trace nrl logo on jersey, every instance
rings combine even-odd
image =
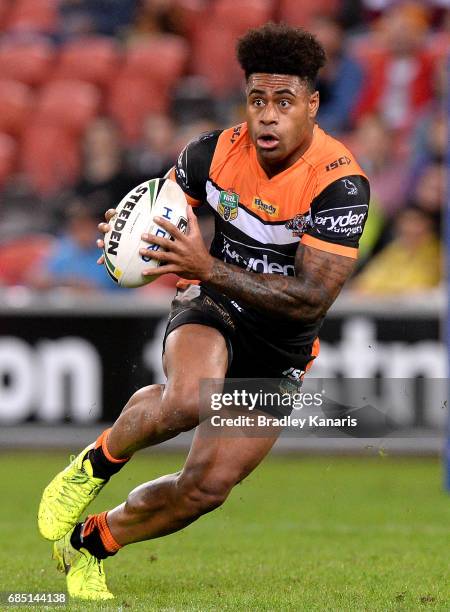
[[[237,219],[238,213],[239,195],[230,190],[225,191],[221,191],[219,196],[219,200],[218,204],[217,211],[222,218],[226,221],[231,221]]]
[[[252,204],[252,208],[255,210],[264,212],[271,216],[278,216],[279,207],[264,201],[257,197],[254,197]]]
[[[292,235],[296,237],[300,237],[304,234],[306,230],[311,224],[311,214],[309,210],[307,213],[294,215],[296,216],[285,223],[285,228],[292,231]]]

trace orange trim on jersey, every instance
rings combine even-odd
[[[335,254],[355,259],[357,259],[358,253],[358,249],[353,247],[349,247],[328,242],[324,241],[308,235],[309,234],[304,234],[301,240],[302,244],[324,251]]]
[[[233,128],[225,129],[218,138],[210,168],[210,179],[222,190],[230,190],[239,196],[239,206],[246,208],[254,215],[267,222],[286,222],[296,215],[306,213],[309,209],[312,201],[331,183],[345,176],[352,175],[366,176],[351,153],[344,145],[327,134],[316,124],[312,142],[306,152],[293,165],[269,179],[258,162],[255,147],[251,141],[246,123]]]
[[[304,371],[308,371],[312,366],[314,362],[316,357],[319,355],[320,349],[320,342],[318,337],[316,337],[313,343],[311,351],[312,358],[311,359],[306,366],[306,370]]]
[[[189,280],[180,278],[177,282],[176,284],[176,288],[182,289],[186,289],[189,285],[199,285],[201,281],[197,280]]]
[[[190,196],[190,195],[183,191],[183,192],[188,203],[190,205],[193,207],[197,207],[201,205],[201,201],[195,199]],[[173,167],[169,172],[167,176],[171,181],[177,182],[176,179],[175,169]]]
[[[184,194],[189,205],[195,208],[201,205],[201,201],[195,199],[190,196],[185,192],[184,193]]]
[[[312,349],[312,354],[315,358],[316,357],[319,355],[320,349],[320,342],[319,337],[316,337],[313,344]]]

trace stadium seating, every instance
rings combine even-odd
[[[11,5],[9,0],[0,0],[0,31],[2,31],[5,27],[7,19]]]
[[[157,82],[141,76],[129,76],[125,74],[118,77],[111,89],[108,104],[108,111],[117,122],[122,130],[125,139],[129,144],[134,142],[141,136],[143,121],[150,112],[161,113],[167,112],[169,102],[167,92]]]
[[[50,195],[72,184],[79,174],[80,164],[79,139],[62,127],[37,123],[33,123],[24,134],[20,155],[20,169],[26,173],[31,185],[36,192],[43,196]]]
[[[15,168],[17,153],[17,145],[13,138],[7,134],[0,133],[0,188],[2,188],[10,175],[11,175]]]
[[[272,17],[273,7],[271,0],[244,0],[239,3],[239,11],[236,10],[236,3],[231,0],[217,0],[207,22],[203,22],[194,32],[193,41],[192,68],[193,72],[207,78],[215,96],[219,97],[232,91],[238,87],[243,75],[234,59],[235,53],[236,38],[243,34],[248,28],[255,27],[264,23]]]
[[[9,39],[0,42],[0,78],[18,80],[32,86],[37,86],[43,83],[48,77],[52,68],[55,57],[55,51],[52,44],[46,38],[37,38],[33,37],[32,39],[19,40]]]
[[[57,79],[77,79],[86,81],[101,86],[107,85],[117,73],[120,60],[120,47],[113,39],[99,36],[94,36],[90,37],[85,37],[68,42],[62,47],[57,65],[52,78]]]
[[[164,87],[168,87],[172,86],[184,71],[188,55],[188,47],[186,42],[183,38],[173,35],[156,35],[149,38],[144,42],[138,42],[132,45],[128,50],[126,55],[125,64],[122,75],[124,75],[148,79]]]
[[[193,72],[206,78],[210,85],[214,96],[218,98],[233,90],[237,85],[239,77],[239,73],[238,68],[230,58],[233,58],[235,45],[235,38],[231,31],[226,28],[222,28],[218,29],[215,22],[207,22],[204,26],[197,34],[194,44],[192,62],[192,66]]]
[[[29,118],[29,114],[31,109],[33,96],[30,88],[23,83],[11,80],[0,80],[0,132],[5,132],[16,137],[20,135]]]
[[[58,0],[17,0],[11,4],[11,10],[7,18],[6,25],[7,31],[29,31],[47,33],[55,32],[58,24]]]
[[[316,16],[323,15],[335,15],[340,7],[340,0],[315,0],[312,2],[302,2],[298,0],[280,0],[279,16],[280,20],[284,21],[291,24],[308,28],[312,19]]]
[[[52,81],[42,87],[37,103],[34,118],[37,123],[57,126],[78,136],[96,115],[98,111],[101,97],[99,91],[94,85],[79,80],[68,80]]]
[[[201,28],[204,24],[206,19],[210,18],[210,10],[205,0],[175,0],[174,5],[178,15],[179,15],[183,30],[188,40],[192,42],[194,36],[197,30]]]
[[[39,268],[42,261],[49,254],[54,241],[53,237],[45,235],[26,235],[0,246],[0,284],[12,286],[28,283],[30,272]]]
[[[145,117],[151,112],[167,112],[168,108],[170,91],[184,71],[188,55],[188,45],[180,36],[166,36],[152,36],[144,42],[138,42],[130,46],[127,51],[124,63],[119,73],[111,85],[108,102],[108,110],[117,121],[123,131],[126,140],[130,143],[134,141],[139,137]]]
[[[34,189],[42,195],[47,195],[72,183],[77,178],[80,168],[80,137],[89,123],[97,114],[100,102],[100,93],[94,85],[85,82],[73,80],[51,81],[41,88],[36,104],[36,108],[29,126],[24,132],[20,158],[21,169],[26,172]]]
[[[213,11],[213,15],[217,25],[222,24],[222,28],[226,24],[226,28],[232,30],[235,37],[243,34],[250,28],[256,27],[270,20],[273,15],[273,4],[272,0],[243,0],[239,2],[239,10],[236,10],[236,2],[233,0],[216,0]]]

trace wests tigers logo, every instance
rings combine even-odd
[[[307,228],[311,225],[311,213],[309,210],[307,213],[294,215],[296,216],[285,223],[285,228],[292,231],[293,236],[297,237],[301,237],[305,232]]]

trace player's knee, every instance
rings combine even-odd
[[[162,510],[165,506],[164,496],[155,499],[153,487],[155,481],[140,484],[129,493],[124,506],[125,512],[135,516],[139,515],[143,516],[154,513],[155,511]],[[158,479],[159,484],[165,483],[169,486],[174,486],[180,473],[169,474]]]
[[[179,432],[192,430],[198,424],[199,420],[198,386],[185,385],[171,385],[165,389],[162,399],[160,420],[160,424],[162,428]]]
[[[159,419],[160,403],[164,388],[164,385],[155,384],[150,386],[143,387],[135,392],[128,401],[119,419],[126,420],[128,428],[140,433],[141,438],[145,439],[155,434],[155,424]]]
[[[123,409],[122,414],[126,412],[132,411],[135,413],[144,411],[150,409],[154,406],[157,406],[164,389],[164,385],[158,384],[143,387],[138,390],[132,395]]]
[[[198,516],[209,512],[221,506],[227,498],[231,490],[237,481],[229,473],[217,474],[213,471],[206,476],[200,476],[184,471],[179,478],[179,488],[182,498],[182,506],[193,516]]]

